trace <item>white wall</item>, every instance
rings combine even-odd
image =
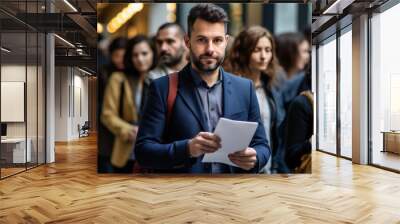
[[[56,82],[55,105],[56,132],[55,141],[67,141],[79,138],[78,128],[78,124],[83,125],[88,119],[88,78],[83,76],[81,72],[75,68],[67,67],[56,67]]]
[[[68,112],[69,105],[69,101],[68,103],[69,98],[68,94],[69,90],[68,91],[70,80],[69,73],[69,69],[66,67],[56,67],[55,72],[56,76],[55,77],[55,116],[55,141],[68,141],[68,126],[67,121],[68,123],[69,111]]]
[[[26,82],[26,106],[24,105],[22,109],[22,113],[26,112],[27,118],[25,122],[7,122],[7,137],[12,138],[25,138],[25,134],[31,143],[32,161],[35,162],[38,157],[39,159],[38,163],[44,163],[44,159],[45,141],[44,136],[45,132],[44,127],[45,126],[44,109],[45,92],[44,87],[44,75],[42,72],[42,67],[38,67],[29,65],[27,66],[19,64],[3,64],[1,67],[1,76],[2,81],[21,82]],[[4,107],[0,110],[12,110],[8,107]],[[6,95],[1,97],[7,97]],[[37,152],[39,155],[37,158]],[[9,112],[13,111],[6,111]]]
[[[25,78],[26,74],[26,70],[27,68],[29,74],[34,68],[35,67],[29,66],[26,68],[25,65],[21,65],[15,64],[13,65],[2,65],[1,68],[1,81],[11,81],[26,82]],[[25,122],[10,122],[12,123],[7,123],[7,136],[10,137],[25,137]],[[34,93],[31,93],[27,92],[28,97],[32,97]],[[7,110],[7,108],[1,108],[1,110]],[[36,89],[35,91],[35,97],[36,95]],[[28,120],[30,120],[29,117]]]

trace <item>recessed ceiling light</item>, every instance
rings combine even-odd
[[[75,45],[74,45],[70,42],[60,36],[56,34],[53,35],[68,45],[74,48],[75,48]]]
[[[84,73],[90,76],[93,75],[91,73],[85,70],[78,67],[78,71],[79,70]]]
[[[78,12],[78,11],[68,0],[64,0],[64,1],[73,11]]]
[[[12,51],[4,47],[1,47],[1,49],[0,47],[1,51],[3,51],[7,53],[10,53]]]

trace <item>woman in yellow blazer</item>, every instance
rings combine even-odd
[[[132,173],[134,164],[134,146],[138,129],[138,122],[140,118],[141,110],[144,104],[149,83],[146,78],[148,73],[155,65],[155,51],[152,43],[146,36],[138,35],[133,38],[128,42],[124,58],[125,72],[116,72],[112,74],[109,80],[105,91],[101,121],[110,131],[114,136],[113,143],[113,147],[110,159],[111,165],[109,172],[120,173]]]

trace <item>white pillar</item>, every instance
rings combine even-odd
[[[56,88],[55,89],[55,141],[68,141],[72,139],[70,136],[70,130],[71,110],[70,106],[72,103],[71,90],[72,84],[71,80],[72,68],[70,67],[56,67],[55,72],[56,70],[55,84]]]
[[[354,163],[361,164],[368,164],[368,38],[368,19],[367,15],[363,15],[353,20],[352,29],[352,60],[353,64],[352,69],[353,74],[352,85],[352,93],[353,97],[352,104],[352,159]]]
[[[46,163],[51,163],[55,161],[55,148],[54,144],[55,128],[55,49],[54,34],[47,34],[46,37],[46,62],[47,60],[46,73],[46,116],[47,114],[46,121]]]

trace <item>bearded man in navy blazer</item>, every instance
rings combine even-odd
[[[165,76],[155,80],[149,89],[148,98],[140,125],[135,148],[135,155],[140,167],[151,169],[155,172],[176,173],[258,173],[266,164],[270,156],[270,150],[260,116],[259,108],[253,84],[250,80],[236,76],[224,71],[221,66],[225,55],[225,50],[229,36],[227,32],[228,17],[223,9],[213,4],[199,4],[192,8],[188,16],[188,34],[185,38],[186,45],[190,51],[191,62],[178,73],[178,89],[177,94],[170,118],[167,123],[167,101],[169,89],[169,77]],[[258,122],[258,127],[248,147],[244,149],[237,149],[236,153],[230,154],[229,159],[239,167],[218,163],[202,163],[203,154],[216,152],[221,146],[221,141],[219,137],[212,133],[215,128],[220,117],[236,120]]]

